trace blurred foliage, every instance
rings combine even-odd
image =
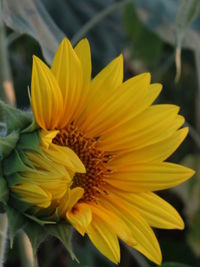
[[[181,213],[186,223],[186,228],[183,232],[156,230],[156,234],[161,244],[164,262],[162,267],[181,267],[200,266],[200,150],[197,140],[200,140],[200,111],[200,70],[196,69],[199,61],[200,45],[200,0],[132,0],[128,1],[102,0],[36,0],[32,1],[28,0],[13,1],[9,0],[3,0],[3,7],[4,21],[7,26],[6,30],[10,61],[17,100],[18,107],[25,108],[29,107],[27,88],[31,81],[32,53],[43,57],[49,64],[60,40],[66,35],[69,39],[74,39],[86,23],[93,23],[97,14],[105,14],[105,10],[113,7],[112,12],[108,12],[100,21],[85,34],[91,43],[93,70],[93,76],[112,59],[123,51],[125,59],[125,69],[124,74],[126,78],[144,71],[151,71],[153,81],[160,82],[165,86],[158,102],[173,103],[181,106],[181,112],[193,127],[196,135],[196,140],[190,130],[190,136],[170,160],[174,162],[180,161],[196,170],[196,174],[193,179],[172,191],[161,193],[164,198],[175,206]],[[62,244],[53,238],[49,239],[40,245],[39,256],[39,267],[65,266],[74,267],[90,267],[115,266],[98,253],[87,238],[82,238],[76,232],[73,236],[74,251],[81,263],[80,265],[72,261],[64,249]],[[120,266],[148,267],[155,266],[139,254],[131,252],[121,243],[122,255]],[[8,249],[8,255],[7,267],[20,266],[19,260],[16,254],[16,243],[13,250]],[[181,76],[177,84],[174,82],[176,67],[182,66]],[[182,64],[180,60],[181,53],[177,54],[176,65],[174,52],[176,47],[182,47]]]

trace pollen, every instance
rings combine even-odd
[[[75,123],[70,123],[68,127],[61,130],[53,140],[53,143],[62,146],[66,146],[70,148],[77,154],[84,165],[86,169],[86,173],[82,174],[76,173],[73,179],[73,182],[70,188],[81,187],[84,189],[84,194],[81,200],[85,202],[93,202],[97,203],[98,199],[101,194],[108,194],[107,190],[105,190],[106,178],[110,175],[112,171],[108,165],[109,161],[113,158],[113,155],[107,152],[99,150],[97,147],[99,141],[99,137],[91,138],[86,137],[74,124]]]

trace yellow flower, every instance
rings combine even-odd
[[[158,84],[150,84],[150,73],[142,74],[123,82],[123,59],[122,55],[116,58],[91,81],[91,64],[90,49],[87,39],[82,40],[73,50],[69,40],[64,39],[56,52],[51,68],[46,65],[38,58],[34,56],[31,88],[32,106],[36,122],[43,131],[57,133],[49,139],[52,144],[46,146],[45,151],[51,158],[52,162],[65,166],[64,162],[70,156],[62,149],[62,156],[56,156],[54,146],[73,150],[85,166],[86,173],[70,172],[71,181],[64,195],[59,195],[58,210],[59,215],[62,219],[68,220],[83,236],[86,232],[98,250],[116,264],[120,261],[119,238],[157,264],[161,264],[161,254],[158,242],[151,227],[170,229],[184,229],[184,223],[175,209],[153,192],[178,185],[193,175],[193,171],[185,167],[164,161],[177,149],[188,133],[188,128],[180,128],[184,122],[184,118],[178,114],[179,107],[172,105],[151,105],[159,94],[162,86]],[[45,144],[45,137],[41,134],[42,139]],[[73,162],[75,157],[72,153]],[[55,196],[57,190],[55,185]]]

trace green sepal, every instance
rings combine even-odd
[[[40,244],[44,241],[47,236],[47,233],[44,228],[40,225],[34,222],[31,221],[30,220],[24,228],[24,230],[28,237],[32,245],[34,255],[36,255],[38,249]]]
[[[18,154],[17,150],[13,150],[13,151],[3,162],[3,171],[4,175],[8,176],[15,173],[21,172],[25,172],[29,170],[29,168],[25,165],[20,157],[19,152]]]
[[[0,137],[0,160],[4,159],[4,158],[10,154],[10,153],[15,147],[18,141],[19,137],[19,133],[15,131],[16,132],[13,132],[7,136],[3,137]]]
[[[36,122],[33,116],[33,120],[31,124],[21,132],[24,133],[30,133],[38,129],[39,129],[39,127]]]
[[[27,223],[25,217],[15,209],[7,205],[6,207],[6,211],[8,220],[9,236],[10,242],[10,248],[14,247],[13,246],[13,244],[14,238],[18,230],[22,229],[26,224]]]
[[[38,224],[42,226],[44,226],[46,224],[56,224],[56,222],[54,221],[45,220],[35,217],[35,216],[24,213],[25,216],[33,221]]]
[[[0,202],[7,202],[9,197],[9,193],[6,181],[5,180],[1,175],[0,177]]]
[[[32,151],[31,150],[36,152],[41,153],[40,144],[40,139],[39,132],[37,131],[35,131],[31,133],[25,133],[21,134],[20,139],[17,145],[17,149],[21,150],[30,151]]]
[[[24,164],[33,169],[35,169],[34,165],[32,163],[27,157],[23,151],[19,150],[18,151],[19,155],[21,159],[24,163]]]
[[[78,262],[79,262],[77,258],[73,252],[71,246],[71,232],[72,226],[67,223],[58,223],[60,224],[52,225],[46,225],[44,226],[47,233],[59,239],[63,244],[69,253],[72,259],[77,261]]]
[[[32,123],[33,119],[31,112],[24,112],[9,105],[0,100],[0,113],[1,121],[3,121],[6,123],[7,133],[8,134],[15,130],[21,130],[25,128]]]
[[[15,209],[21,211],[19,212],[24,213],[28,210],[33,206],[31,203],[26,202],[22,200],[20,200],[20,194],[19,194],[15,192],[10,192],[9,199],[9,200],[8,204],[15,208]]]
[[[60,217],[58,213],[58,207],[53,213],[51,212],[52,215],[49,216],[49,215],[43,218],[45,220],[49,221],[53,221],[54,223],[58,223],[60,221]]]
[[[6,176],[6,179],[9,187],[22,182],[26,181],[24,177],[20,176],[20,174],[18,173],[13,173],[13,174]]]

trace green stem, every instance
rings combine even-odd
[[[5,259],[4,257],[5,257],[6,241],[8,225],[7,222],[7,218],[6,214],[0,214],[0,267],[3,267]]]
[[[22,267],[36,267],[38,266],[37,261],[38,260],[34,257],[32,247],[30,242],[27,236],[22,229],[18,234],[17,238],[18,246],[21,262]]]
[[[12,105],[15,105],[16,101],[15,96],[12,79],[10,67],[8,58],[8,54],[6,41],[4,24],[3,21],[2,3],[0,0],[0,98],[6,102]]]
[[[196,109],[196,128],[199,135],[200,133],[200,55],[199,51],[195,51],[195,59],[197,75],[197,82],[198,86],[197,95],[195,101],[196,101],[195,105]]]
[[[114,3],[106,8],[102,11],[100,12],[96,15],[83,26],[72,38],[71,43],[72,41],[73,46],[81,39],[87,35],[89,31],[90,31],[99,23],[106,17],[122,7],[126,4],[132,1],[130,0],[122,0],[124,1],[119,1]]]

